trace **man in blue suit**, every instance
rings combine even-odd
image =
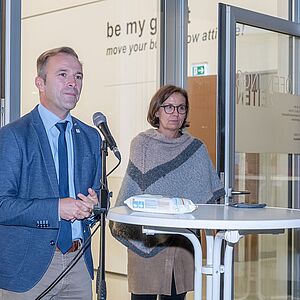
[[[90,231],[87,220],[91,216],[94,205],[98,203],[98,195],[100,188],[101,166],[101,139],[97,130],[83,123],[69,114],[76,105],[81,94],[83,75],[82,66],[75,51],[67,46],[43,52],[37,60],[37,75],[35,82],[40,94],[40,104],[29,113],[18,120],[0,128],[0,300],[33,300],[48,287],[75,256],[90,236]],[[87,300],[92,298],[91,283],[93,276],[93,268],[90,244],[78,262],[60,283],[55,286],[43,299],[80,299]],[[61,192],[62,184],[67,190],[66,195]],[[59,129],[63,123],[64,130]]]

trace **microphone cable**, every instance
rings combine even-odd
[[[118,161],[118,162],[114,168],[106,175],[107,177],[115,171],[121,163],[121,159],[119,160]]]
[[[101,225],[102,224],[98,224],[86,241],[84,243],[82,247],[73,259],[52,283],[34,300],[39,300],[43,298],[45,295],[49,293],[49,291],[53,289],[62,279],[74,266],[82,256],[87,247],[91,244],[91,239],[93,235],[94,235]],[[121,159],[120,159],[114,168],[106,175],[107,177],[116,170],[116,168],[120,165],[121,161]],[[100,181],[101,186],[103,186],[107,188],[106,184],[102,182],[102,178]],[[92,215],[93,220],[97,222],[98,220],[93,216]],[[95,224],[96,223],[92,224],[88,224],[91,225],[91,229]]]
[[[101,224],[98,224],[86,241],[84,243],[82,247],[76,255],[70,262],[66,267],[54,281],[34,300],[39,300],[43,298],[45,295],[49,293],[49,291],[53,289],[59,282],[74,266],[82,256],[87,248],[90,244],[92,236],[94,235],[99,228]]]

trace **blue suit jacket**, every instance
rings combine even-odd
[[[39,281],[49,266],[55,251],[59,225],[58,207],[59,197],[59,187],[54,162],[46,132],[36,106],[36,108],[18,120],[0,129],[0,288],[20,292],[28,291]],[[75,192],[87,194],[87,190],[90,186],[99,193],[101,170],[101,140],[97,130],[73,118],[73,137],[75,164]],[[93,267],[90,246],[85,252],[85,261],[91,276],[93,279]],[[81,221],[85,240],[90,234],[90,230],[87,224]]]

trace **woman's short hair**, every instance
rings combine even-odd
[[[76,58],[82,66],[81,62],[80,62],[77,54],[72,48],[63,46],[63,47],[56,48],[48,50],[42,53],[38,58],[36,63],[37,69],[37,75],[45,80],[46,79],[45,68],[46,65],[49,58],[54,56],[60,53],[62,53],[70,55]]]
[[[148,111],[147,120],[150,124],[152,126],[156,128],[160,127],[159,126],[159,118],[155,115],[158,110],[159,110],[161,106],[172,94],[177,93],[181,94],[185,99],[186,100],[187,112],[184,120],[182,125],[180,129],[182,129],[189,126],[187,120],[188,113],[189,109],[189,103],[187,91],[185,89],[172,85],[168,84],[163,86],[155,93],[150,102],[150,103]]]

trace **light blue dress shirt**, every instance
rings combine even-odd
[[[58,144],[59,130],[56,128],[55,124],[59,122],[63,122],[68,121],[66,132],[66,138],[68,157],[68,168],[69,190],[69,196],[76,199],[75,189],[74,182],[74,154],[73,147],[72,130],[73,126],[72,119],[70,114],[63,120],[48,110],[41,104],[38,105],[38,110],[44,125],[47,134],[51,149],[54,160],[56,171],[57,177],[59,177],[59,172],[58,165],[59,167],[58,154]],[[76,220],[71,224],[72,228],[72,239],[75,240],[81,239],[83,238],[81,221]]]

